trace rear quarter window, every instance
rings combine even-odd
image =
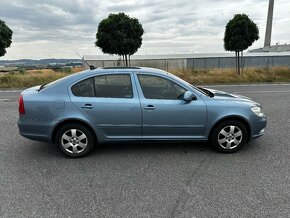
[[[72,92],[75,96],[82,97],[95,97],[94,85],[94,81],[93,78],[88,78],[90,79],[86,79],[80,82],[79,82],[72,87]]]

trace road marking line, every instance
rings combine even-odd
[[[290,86],[290,83],[281,84],[277,84],[273,83],[275,84],[231,84],[225,85],[227,84],[215,85],[205,85],[205,87],[224,87],[228,86],[232,87],[236,86],[240,87],[238,86],[242,87],[255,86]]]
[[[252,91],[238,92],[232,92],[237,94],[250,93],[254,93],[252,94],[259,93],[289,93],[290,91],[290,90],[280,91],[269,91],[265,90],[267,91]]]
[[[11,99],[0,99],[0,103],[2,101],[7,102],[11,102],[13,100]]]
[[[12,92],[22,92],[24,90],[0,90],[0,92],[9,92],[7,93]]]

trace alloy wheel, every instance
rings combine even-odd
[[[61,144],[64,149],[68,152],[71,153],[76,154],[80,153],[84,151],[88,144],[88,139],[85,133],[78,129],[70,129],[63,134],[61,138]]]
[[[221,129],[221,130],[218,135],[218,142],[221,147],[229,150],[234,149],[240,145],[242,141],[243,137],[243,133],[239,127],[233,125],[229,125]]]

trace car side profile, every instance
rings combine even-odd
[[[19,116],[18,125],[20,134],[29,139],[57,144],[61,152],[68,157],[82,157],[90,153],[96,144],[109,142],[132,141],[208,141],[211,146],[220,152],[229,153],[236,152],[247,142],[263,135],[266,124],[266,118],[262,111],[261,105],[246,97],[219,91],[194,86],[179,78],[165,71],[151,68],[129,67],[125,68],[103,68],[88,70],[65,77],[46,85],[37,86],[24,90],[21,94],[19,100]]]

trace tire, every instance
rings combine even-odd
[[[58,145],[60,151],[66,156],[72,158],[78,158],[86,156],[93,150],[94,146],[94,139],[93,135],[90,130],[83,126],[78,124],[69,124],[62,127],[61,127],[56,136],[56,141]]]
[[[236,152],[242,148],[247,141],[248,137],[248,133],[247,129],[244,124],[239,121],[233,120],[229,120],[221,123],[213,130],[210,140],[210,143],[213,148],[219,152],[226,153],[232,153]]]

